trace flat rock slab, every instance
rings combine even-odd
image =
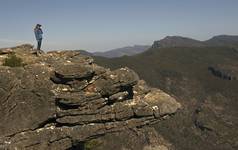
[[[71,64],[73,65],[69,64],[71,65],[58,66],[55,71],[55,75],[59,78],[64,79],[78,79],[91,77],[93,75],[94,71],[91,67],[86,66],[78,64]]]

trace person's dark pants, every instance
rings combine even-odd
[[[42,39],[39,39],[37,42],[37,50],[41,50]]]

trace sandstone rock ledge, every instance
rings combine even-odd
[[[27,149],[34,149],[38,150],[45,149],[51,149],[60,150],[71,149],[80,143],[109,133],[120,132],[126,130],[139,128],[163,120],[168,116],[175,113],[181,106],[174,98],[160,90],[148,87],[144,81],[139,79],[138,75],[129,68],[122,68],[117,70],[111,71],[95,64],[92,58],[82,55],[76,51],[60,51],[50,52],[37,56],[31,53],[31,46],[25,45],[11,49],[12,51],[26,63],[25,67],[12,68],[4,66],[0,66],[0,99],[1,103],[0,108],[0,149]],[[6,56],[5,52],[1,58]]]

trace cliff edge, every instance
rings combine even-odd
[[[162,121],[176,112],[181,106],[173,97],[158,89],[148,87],[144,81],[139,79],[138,75],[132,70],[128,68],[123,68],[111,71],[111,70],[98,66],[91,57],[83,55],[79,52],[73,51],[53,51],[37,55],[33,53],[31,45],[24,45],[9,49],[0,49],[0,64],[12,53],[23,60],[23,67],[18,67],[0,66],[0,99],[1,103],[0,108],[0,149],[55,149],[59,150],[72,149],[84,149],[82,143],[110,133],[117,133],[126,134],[127,131],[134,130],[143,134],[154,129],[147,129],[148,125]],[[166,149],[171,149],[168,144],[160,143],[154,146]],[[145,144],[141,149],[150,149]]]

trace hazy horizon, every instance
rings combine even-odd
[[[161,39],[167,36],[178,35],[204,41],[209,39],[214,36],[223,34],[230,35],[238,35],[238,9],[237,11],[238,1],[234,0],[203,0],[199,1],[193,0],[182,0],[178,1],[172,0],[165,1],[161,0],[120,0],[122,1],[104,0],[97,1],[89,0],[72,0],[68,1],[60,0],[43,0],[39,1],[33,0],[10,0],[1,2],[0,11],[1,26],[0,31],[0,47],[9,47],[27,43],[35,44],[35,38],[33,32],[34,25],[38,23],[43,24],[44,37],[42,50],[69,49],[80,49],[87,50],[92,52],[97,51],[104,51],[127,46],[142,45],[152,45],[153,41]]]

